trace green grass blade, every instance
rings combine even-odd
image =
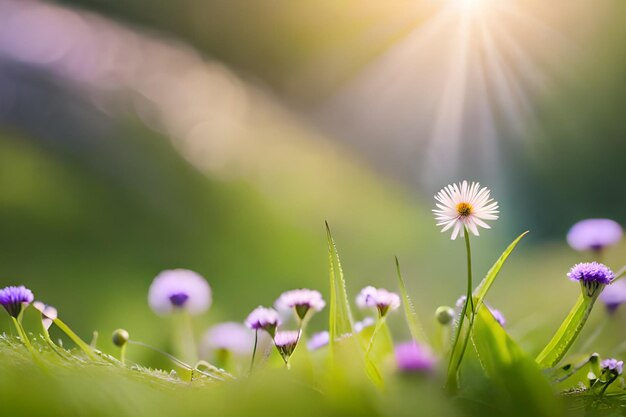
[[[515,248],[519,242],[530,231],[526,231],[520,235],[510,244],[496,261],[480,284],[476,288],[473,293],[473,296],[475,300],[474,305],[475,312],[479,309],[482,304],[485,297],[493,284],[506,260]]]
[[[562,406],[547,378],[543,374],[533,359],[522,350],[495,319],[487,308],[481,308],[476,314],[473,332],[471,337],[476,352],[485,372],[494,385],[493,405],[501,409],[516,410],[523,410],[521,415],[555,417],[563,414]]]
[[[330,289],[329,316],[329,329],[331,352],[333,349],[337,338],[344,335],[353,333],[353,320],[351,310],[349,305],[344,276],[339,256],[328,223],[325,223],[328,243],[329,265]]]
[[[414,341],[421,343],[428,343],[428,340],[416,314],[413,303],[408,294],[401,272],[398,258],[395,256],[396,269],[399,287],[402,299],[405,316],[410,333]]]
[[[591,311],[597,297],[586,297],[581,293],[576,303],[557,331],[553,338],[545,347],[537,357],[536,360],[540,366],[550,368],[555,366],[565,355],[576,339],[583,327]]]
[[[377,387],[382,388],[384,384],[382,376],[374,360],[364,354],[364,347],[360,339],[352,337],[339,343],[338,339],[345,335],[353,335],[353,319],[348,299],[345,280],[340,260],[334,240],[327,221],[325,224],[327,235],[329,255],[329,268],[330,286],[329,337],[330,353],[332,358],[337,354],[340,356],[347,353],[354,358],[356,355],[364,368],[366,374],[369,378]],[[334,376],[342,372],[338,366],[334,371]],[[339,346],[340,343],[345,346]]]
[[[379,337],[379,332],[384,328],[386,332],[386,336],[389,336],[388,330],[385,319],[379,319],[376,323],[369,339],[365,353],[365,367],[368,377],[379,387],[384,387],[384,381],[376,363],[381,363],[387,355],[393,352],[393,344],[390,337]],[[374,350],[375,345],[378,347]]]
[[[90,359],[95,360],[99,360],[98,356],[94,353],[91,347],[86,343],[75,333],[62,321],[58,318],[53,320],[54,324],[66,334]]]

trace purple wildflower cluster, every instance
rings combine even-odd
[[[17,318],[21,313],[23,308],[33,302],[34,296],[31,290],[23,286],[9,286],[0,290],[0,303],[12,317]]]
[[[327,331],[321,331],[313,334],[307,343],[308,350],[316,350],[321,348],[329,344],[330,340],[330,333]]]
[[[588,263],[580,263],[573,266],[567,275],[571,280],[580,282],[585,294],[590,297],[598,294],[598,289],[610,284],[614,277],[614,275],[610,268],[603,264],[596,262],[592,262]]]
[[[305,289],[297,289],[282,293],[275,303],[275,307],[279,310],[289,310],[294,309],[298,317],[303,320],[309,311],[320,311],[325,307],[325,303],[320,292],[315,290]]]
[[[173,270],[166,270],[157,275],[149,288],[148,299],[150,306],[156,313],[162,315],[167,314],[173,311],[185,311],[192,315],[200,314],[206,311],[210,307],[212,300],[211,288],[206,280],[202,276],[195,272],[185,269],[175,269]]]
[[[262,330],[266,331],[273,336],[277,327],[281,325],[282,321],[277,311],[271,308],[267,308],[259,306],[249,314],[245,321],[247,327],[254,330]]]
[[[274,339],[274,343],[285,363],[288,363],[289,359],[293,353],[300,339],[301,331],[277,331]]]
[[[377,308],[380,317],[384,317],[388,312],[397,309],[400,305],[400,299],[399,295],[382,288],[378,289],[372,286],[368,286],[363,288],[356,298],[356,302],[359,307],[364,309],[367,308]]]
[[[603,360],[600,365],[602,370],[620,375],[622,374],[623,370],[623,361],[612,358],[608,358],[608,359]]]
[[[599,298],[604,302],[609,313],[614,313],[621,304],[626,302],[626,281],[617,281],[613,271],[605,265],[596,262],[580,263],[573,266],[567,275],[571,279],[580,282],[584,293],[588,296],[592,296],[599,292]],[[579,221],[571,227],[567,235],[567,242],[574,249],[580,251],[592,251],[599,255],[605,248],[617,244],[623,236],[623,230],[621,225],[613,220],[592,218]]]
[[[622,279],[612,283],[606,287],[604,289],[600,295],[600,299],[604,302],[609,313],[614,313],[621,304],[626,303],[626,280]]]
[[[395,356],[397,365],[400,370],[406,372],[429,372],[433,370],[436,364],[436,358],[430,349],[425,346],[412,341],[396,345],[395,350]]]
[[[201,345],[203,356],[208,356],[208,351],[224,350],[239,355],[246,355],[252,350],[254,342],[254,336],[249,331],[247,327],[240,323],[236,322],[223,322],[210,327],[205,333]]]
[[[607,247],[614,245],[620,241],[623,233],[622,227],[615,221],[608,219],[586,219],[574,224],[569,231],[567,235],[567,243],[574,249],[580,251],[590,250],[595,251],[600,251]]]
[[[308,318],[312,313],[320,311],[325,307],[325,303],[320,292],[315,290],[305,289],[297,289],[282,293],[274,303],[275,308],[282,311],[293,311],[298,319],[299,323],[299,327],[298,331],[278,330],[283,321],[279,313],[274,309],[260,306],[253,310],[248,316],[245,321],[245,325],[250,329],[256,331],[261,330],[267,332],[272,338],[275,346],[286,364],[298,344],[304,327],[306,323],[305,318]]]
[[[610,284],[614,276],[613,272],[606,265],[596,262],[592,262],[588,263],[579,263],[573,266],[567,275],[572,281],[595,282],[605,285]]]

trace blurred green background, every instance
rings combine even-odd
[[[179,267],[193,269],[207,278],[214,291],[214,307],[196,321],[198,332],[221,320],[241,321],[258,304],[270,305],[283,290],[309,286],[329,294],[324,219],[332,226],[352,295],[366,284],[395,288],[393,256],[399,257],[418,309],[428,326],[436,306],[453,303],[464,288],[463,244],[439,232],[432,217],[433,193],[453,180],[476,179],[490,187],[501,206],[501,219],[474,241],[475,275],[482,276],[507,243],[524,230],[531,230],[494,289],[489,301],[507,316],[510,331],[533,353],[548,339],[576,297],[579,288],[564,277],[570,265],[590,256],[573,252],[563,241],[569,225],[585,217],[610,217],[626,225],[624,78],[626,67],[625,3],[512,1],[487,12],[471,9],[470,31],[460,36],[468,50],[454,48],[458,15],[435,26],[445,1],[358,2],[354,1],[68,1],[49,3],[0,0],[0,285],[26,284],[44,301],[57,307],[61,317],[86,339],[98,329],[103,351],[113,351],[107,337],[114,328],[124,327],[138,340],[167,348],[168,328],[147,306],[147,287],[160,270]],[[624,311],[620,311],[601,346],[610,351],[621,343]],[[610,249],[606,262],[617,270],[624,262],[625,245]],[[398,339],[408,337],[400,314],[391,320]],[[495,21],[501,22],[490,39],[478,34]],[[465,72],[454,71],[457,54],[466,58]],[[589,328],[605,318],[603,309],[596,309]],[[132,360],[147,360],[146,352],[129,351]],[[323,313],[311,323],[317,330],[325,327]],[[434,47],[433,57],[418,51]],[[1,317],[2,329],[9,329],[8,319]]]

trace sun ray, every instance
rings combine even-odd
[[[456,166],[459,158],[459,146],[463,121],[466,80],[468,69],[468,60],[470,36],[470,22],[468,16],[463,15],[457,30],[455,49],[451,50],[452,62],[449,68],[441,101],[439,102],[432,132],[428,140],[426,155],[426,167],[425,171],[428,176],[450,176],[449,168]]]
[[[572,50],[569,39],[559,30],[560,17],[548,14],[541,2],[508,0],[448,0],[439,2],[437,12],[369,65],[322,106],[320,118],[378,158],[385,157],[403,170],[402,175],[412,175],[415,181],[430,188],[441,180],[454,180],[460,171],[472,166],[476,175],[488,174],[493,180],[499,176],[497,169],[501,153],[510,146],[502,142],[506,139],[516,146],[521,145],[536,117],[534,104],[559,75]],[[434,4],[425,0],[421,3]]]

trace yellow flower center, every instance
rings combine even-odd
[[[472,214],[473,210],[473,208],[471,204],[464,202],[462,202],[457,204],[456,209],[458,214],[462,217],[466,217]]]

